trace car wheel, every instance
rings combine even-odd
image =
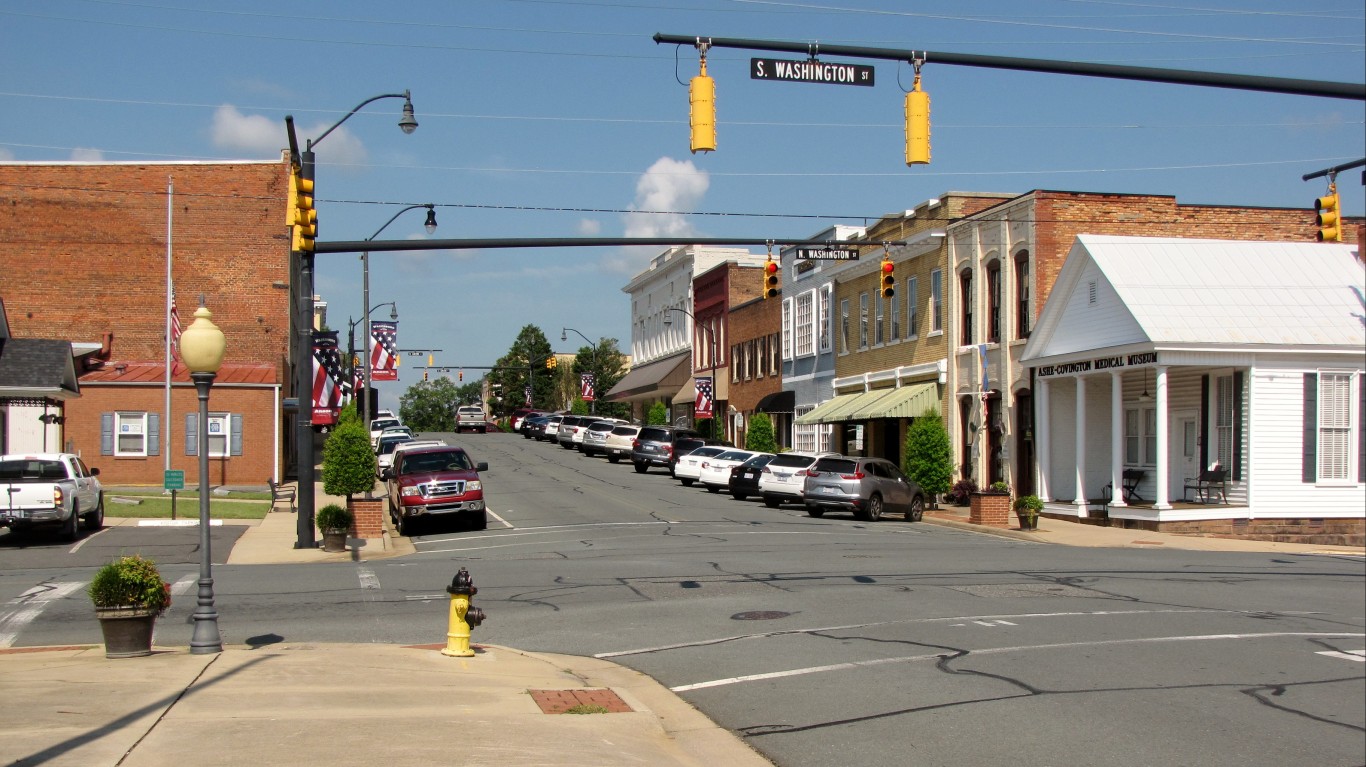
[[[767,496],[764,496],[764,503],[766,507],[771,508],[778,508],[781,503],[779,499]]]
[[[731,495],[736,500],[743,501],[747,499],[747,494],[743,492],[732,492]]]
[[[693,480],[689,478],[680,478],[681,483],[686,487],[693,485]]]
[[[395,526],[397,531],[400,536],[409,536],[412,531],[412,524],[406,517],[399,515],[395,521]]]
[[[815,518],[819,518],[823,516],[824,512],[823,508],[816,506],[807,506],[806,509],[808,515]]]
[[[865,508],[860,512],[855,513],[856,518],[866,521],[876,521],[880,520],[883,510],[883,500],[880,495],[874,494],[870,498]]]
[[[720,489],[719,487],[711,486],[707,486],[707,490],[712,493],[719,493]]]
[[[66,541],[75,541],[78,536],[78,524],[80,516],[79,506],[73,506],[72,514],[63,522],[61,536]]]
[[[636,473],[644,473],[648,470],[648,466],[644,463],[640,462],[633,462],[634,470],[635,468]]]
[[[486,530],[488,525],[487,512],[482,512],[472,520],[471,529],[478,530]]]
[[[918,495],[913,498],[909,507],[906,513],[906,520],[909,522],[918,522],[923,519],[924,507],[924,498]]]
[[[607,459],[610,463],[615,464],[620,461],[620,456],[614,455],[607,455]]]
[[[86,514],[84,518],[84,525],[87,530],[96,531],[102,529],[104,522],[104,511],[103,496],[100,492],[97,502],[97,506],[95,510]]]

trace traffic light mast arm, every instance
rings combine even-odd
[[[1168,83],[1366,101],[1366,84],[1217,73],[1094,63],[943,52],[919,51],[837,45],[820,43],[819,53],[837,56],[911,62],[920,59],[925,63],[942,64]],[[657,34],[653,38],[656,43],[786,52],[810,56],[812,48],[809,42],[774,41]]]

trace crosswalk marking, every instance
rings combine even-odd
[[[1347,660],[1358,662],[1366,662],[1366,650],[1351,650],[1347,651],[1320,651],[1315,654]]]
[[[63,598],[86,584],[82,582],[57,582],[55,583],[44,583],[29,589],[7,603],[0,611],[0,648],[10,648],[24,627],[36,619],[49,604]]]

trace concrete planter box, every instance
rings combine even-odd
[[[970,497],[969,523],[1005,528],[1009,526],[1009,520],[1011,504],[1011,497],[1008,493],[986,492],[973,492]]]

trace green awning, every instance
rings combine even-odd
[[[801,425],[834,422],[826,418],[831,415],[843,412],[862,394],[846,394],[837,396],[821,404],[811,411],[796,418],[793,423]]]
[[[928,410],[939,412],[941,405],[937,383],[920,383],[907,385],[893,390],[885,396],[854,411],[850,420],[860,420],[878,418],[913,418],[921,416]]]

